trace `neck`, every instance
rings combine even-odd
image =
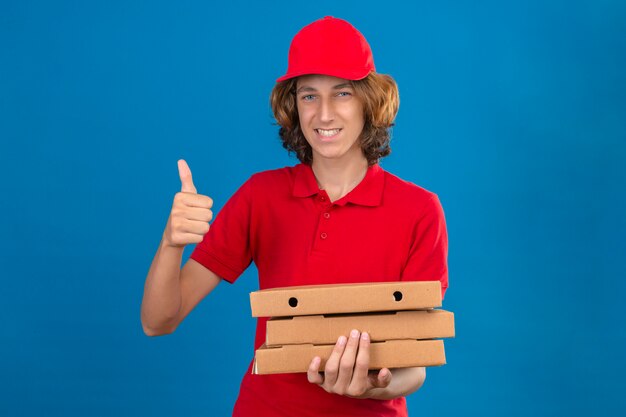
[[[366,175],[368,167],[367,158],[354,158],[348,161],[337,161],[322,159],[314,159],[311,166],[319,186],[321,189],[325,190],[331,200],[334,201],[344,196],[357,186]]]

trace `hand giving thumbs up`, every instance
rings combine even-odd
[[[164,239],[168,245],[178,247],[183,247],[188,244],[200,242],[208,231],[210,227],[209,222],[212,218],[213,214],[211,210],[213,200],[209,197],[198,193],[193,183],[191,171],[185,160],[181,159],[178,163],[179,176],[181,181],[181,192],[176,193],[173,204],[164,235]]]

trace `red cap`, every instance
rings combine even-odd
[[[375,71],[372,51],[364,36],[347,21],[330,16],[326,16],[302,28],[294,37],[290,45],[287,73],[276,80],[278,82],[301,75],[314,74],[328,75],[351,80],[364,79],[370,72]]]

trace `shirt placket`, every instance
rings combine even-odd
[[[328,252],[335,236],[333,236],[333,227],[332,215],[333,205],[327,194],[324,190],[321,190],[315,198],[317,206],[319,210],[318,224],[316,230],[316,236],[314,237],[313,248],[312,246],[313,252],[321,253]]]

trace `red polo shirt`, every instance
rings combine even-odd
[[[370,166],[363,180],[350,193],[332,203],[325,191],[319,189],[310,165],[299,165],[253,174],[234,194],[216,216],[208,232],[194,250],[190,257],[232,284],[253,261],[258,269],[260,289],[298,285],[410,280],[441,280],[443,296],[448,285],[447,260],[447,235],[443,210],[436,195],[414,184],[405,181],[385,171],[378,165]],[[321,388],[308,382],[306,374],[251,375],[249,368],[243,380],[233,416],[406,416],[405,398],[385,401],[356,399],[327,393]],[[264,343],[266,318],[258,318],[254,349]]]

